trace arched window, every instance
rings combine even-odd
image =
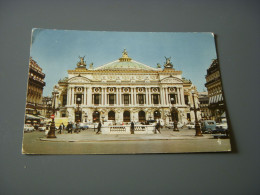
[[[93,114],[93,122],[100,122],[100,113],[98,111],[94,111]]]
[[[126,122],[130,122],[130,112],[129,111],[125,111],[123,114],[123,121]]]
[[[161,114],[157,109],[154,113],[154,120],[159,119],[161,118]]]
[[[115,120],[115,112],[113,111],[109,111],[108,114],[108,120]]]

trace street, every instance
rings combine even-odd
[[[129,141],[99,141],[99,140],[87,142],[62,142],[64,141],[59,142],[54,140],[52,141],[43,141],[39,139],[46,137],[44,132],[35,131],[33,132],[24,134],[23,147],[24,153],[31,154],[124,154],[147,153],[178,153],[201,152],[213,152],[230,151],[230,139],[220,139],[204,138],[205,139],[199,138],[185,139],[163,140],[147,140],[135,141],[137,140]],[[80,134],[91,134],[98,137],[93,130],[86,130],[74,136],[80,136]],[[181,130],[178,134],[184,134],[188,132],[190,134],[195,134],[195,130]],[[164,132],[171,133],[171,130],[162,130],[162,136]],[[63,134],[63,136],[70,136],[70,134]],[[56,137],[60,135],[56,133]]]

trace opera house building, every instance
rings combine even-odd
[[[121,58],[98,67],[94,68],[92,62],[88,67],[85,60],[84,62],[84,57],[80,57],[80,60],[74,70],[68,70],[68,76],[61,80],[55,85],[53,94],[55,98],[56,117],[61,118],[66,118],[70,122],[86,122],[113,121],[117,124],[128,123],[132,121],[137,122],[144,122],[148,120],[152,120],[161,119],[163,122],[168,123],[175,119],[181,123],[185,123],[195,120],[194,113],[194,104],[192,95],[194,95],[195,104],[197,109],[199,107],[198,94],[196,88],[191,81],[182,77],[182,71],[175,70],[170,58],[166,58],[164,65],[157,64],[157,68],[138,62],[130,58],[126,50],[124,50]],[[197,111],[198,119],[200,119],[200,111]]]

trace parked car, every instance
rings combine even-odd
[[[41,126],[37,128],[39,129],[37,130],[41,131],[45,131],[46,130],[46,126]]]
[[[24,132],[30,132],[34,131],[34,127],[30,124],[25,124],[24,127]]]
[[[212,134],[227,134],[228,133],[228,129],[226,129],[221,126],[217,126],[215,130],[212,131]]]
[[[39,127],[38,128],[39,131],[45,131],[46,129],[46,123],[40,123]]]
[[[173,128],[174,126],[174,122],[169,122],[169,124],[165,126],[168,128]],[[183,124],[179,122],[177,124],[177,128],[183,128],[184,124]]]
[[[226,122],[222,123],[217,123],[216,126],[217,128],[228,129],[228,126]]]
[[[212,133],[212,131],[216,130],[216,122],[213,120],[205,120],[201,122],[201,129],[202,133]]]
[[[189,129],[195,129],[195,123],[191,122],[186,125],[188,128]]]

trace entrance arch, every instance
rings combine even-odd
[[[94,111],[93,114],[93,123],[101,122],[100,121],[100,113],[98,111]]]
[[[109,111],[108,114],[108,120],[115,120],[115,112],[113,111]]]
[[[154,120],[160,119],[161,117],[161,113],[157,110],[155,111],[154,112]]]
[[[123,116],[123,122],[130,122],[130,112],[128,111],[124,111]]]
[[[75,111],[75,122],[82,122],[81,118],[82,120],[82,112],[80,111]]]
[[[144,111],[140,111],[138,114],[139,122],[145,122],[146,120],[145,116],[145,112]]]

